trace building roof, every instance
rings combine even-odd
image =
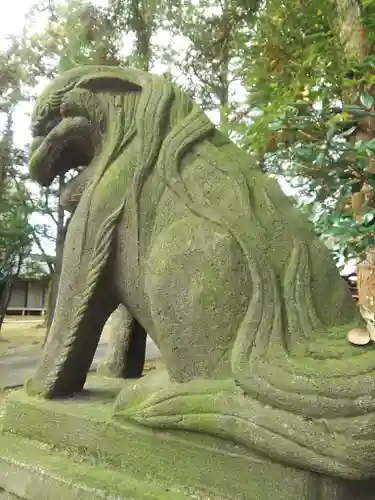
[[[55,264],[55,256],[38,254],[30,254],[28,258],[24,262],[21,268],[20,272],[19,279],[23,278],[28,279],[45,277],[49,277],[51,273],[49,268],[48,263]]]

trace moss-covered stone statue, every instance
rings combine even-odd
[[[69,226],[55,316],[39,368],[26,387],[28,394],[51,399],[66,397],[82,391],[105,321],[121,303],[159,346],[167,372],[124,384],[111,411],[111,425],[131,429],[152,428],[150,439],[167,432],[196,442],[195,455],[207,439],[216,439],[234,460],[240,452],[248,472],[237,479],[243,491],[211,498],[317,500],[340,497],[322,493],[314,482],[329,475],[345,479],[362,479],[375,477],[375,351],[351,347],[345,338],[348,330],[360,325],[356,307],[324,244],[318,240],[309,224],[272,179],[258,170],[248,155],[223,136],[185,93],[163,78],[136,70],[107,67],[82,67],[61,74],[40,96],[33,115],[33,142],[30,148],[30,177],[47,187],[57,175],[81,164],[87,167],[66,186],[66,196],[78,186],[81,196]],[[272,474],[276,463],[281,476],[261,493],[253,493],[253,482]],[[294,470],[305,470],[309,479],[298,491],[286,485]],[[254,471],[258,463],[267,464],[262,473]],[[221,482],[220,472],[214,476],[217,485]],[[181,459],[176,456],[170,469]],[[158,449],[158,461],[164,454]]]

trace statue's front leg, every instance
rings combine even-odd
[[[108,320],[107,326],[110,330],[109,345],[106,357],[99,366],[98,371],[102,374],[106,376],[118,378],[137,378],[141,376],[144,368],[146,345],[147,334],[143,327],[138,323],[125,306],[120,305]]]
[[[82,390],[96,351],[99,340],[104,326],[109,317],[119,304],[112,281],[110,266],[105,267],[85,307],[81,312],[79,322],[75,324],[77,317],[77,308],[72,306],[77,300],[77,291],[68,281],[74,266],[65,260],[61,276],[56,308],[48,339],[45,345],[40,363],[35,374],[26,384],[26,388],[29,393],[42,395],[48,398],[67,396]],[[67,273],[64,267],[71,267]]]

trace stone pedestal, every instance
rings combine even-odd
[[[283,466],[256,455],[252,455],[245,449],[209,436],[183,432],[163,432],[111,421],[111,414],[114,400],[125,381],[94,376],[89,378],[86,391],[77,397],[62,401],[49,401],[28,397],[22,389],[11,394],[6,404],[0,443],[0,500],[97,500],[101,499],[136,500],[344,500],[375,500],[375,482],[349,482]]]

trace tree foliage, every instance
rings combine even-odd
[[[284,176],[305,201],[312,204],[310,212],[319,232],[335,238],[339,251],[347,257],[361,254],[374,243],[372,222],[375,214],[370,196],[361,208],[362,217],[356,219],[351,196],[365,188],[370,195],[373,191],[375,177],[370,167],[375,144],[372,124],[374,113],[372,89],[374,82],[375,55],[372,50],[375,24],[375,8],[374,3],[337,0],[324,2],[309,0],[302,3],[297,0],[269,0],[259,12],[250,47],[245,53],[247,57],[244,81],[253,110],[242,130],[244,148],[255,150],[259,161],[267,171]]]

